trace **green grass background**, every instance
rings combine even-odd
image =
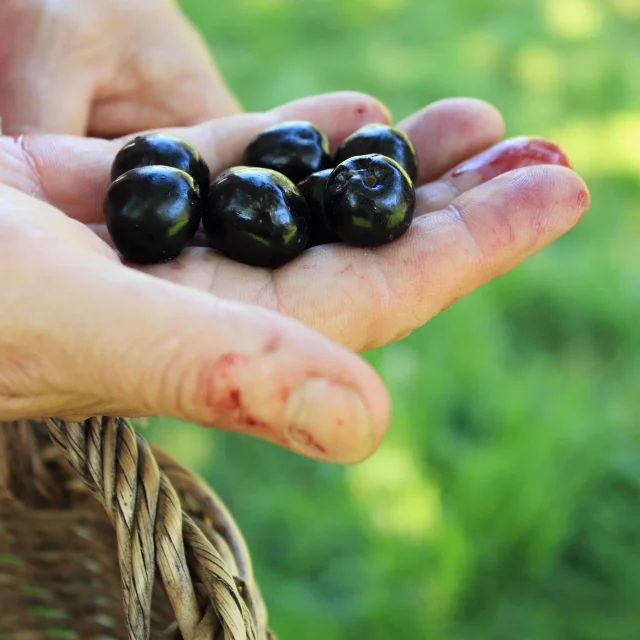
[[[554,137],[565,146],[592,189],[593,208],[578,228],[513,272],[472,294],[404,341],[368,355],[393,392],[394,413],[389,438],[377,454],[363,464],[349,469],[314,463],[248,438],[157,419],[146,433],[212,482],[235,514],[249,542],[274,626],[283,640],[419,640],[630,640],[640,638],[640,233],[640,1],[627,0],[183,0],[184,8],[208,39],[229,82],[249,110],[268,108],[303,95],[340,89],[366,90],[387,102],[397,120],[433,100],[461,94],[493,101],[505,114],[509,135],[533,133]]]

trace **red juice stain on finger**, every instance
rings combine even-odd
[[[242,402],[240,390],[235,388],[225,389],[214,388],[207,397],[206,405],[214,410],[216,414],[228,414],[240,411]]]
[[[233,368],[241,364],[246,364],[249,360],[249,356],[232,352],[227,352],[214,359],[208,366],[203,367],[197,382],[197,396],[203,404],[213,410],[214,414],[227,413],[238,409],[241,404],[241,392],[230,380]]]
[[[241,404],[241,395],[239,389],[230,389],[228,395],[229,406],[229,410],[235,410],[240,408]]]
[[[510,171],[528,166],[541,165],[557,165],[572,168],[566,155],[559,146],[548,140],[537,138],[528,138],[520,137],[501,142],[465,162],[452,172],[452,178],[457,178],[465,174],[477,173],[482,183]]]
[[[285,443],[282,438],[267,421],[258,418],[249,411],[243,399],[241,390],[234,383],[233,375],[236,368],[250,363],[251,359],[248,355],[235,352],[227,352],[214,359],[209,366],[204,367],[198,382],[198,396],[203,404],[211,411],[211,419],[206,423],[220,428],[220,422],[246,428],[256,434],[260,433],[266,438],[284,445]]]
[[[290,426],[289,431],[294,438],[309,449],[314,450],[323,455],[327,455],[327,449],[322,445],[307,431],[303,429],[292,426]]]
[[[250,415],[242,416],[242,421],[245,426],[252,428],[261,429],[266,431],[270,431],[271,429],[270,425],[265,421],[260,420]]]

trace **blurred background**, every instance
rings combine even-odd
[[[593,208],[577,229],[511,273],[469,296],[402,342],[367,355],[388,384],[395,404],[390,436],[377,454],[361,466],[342,468],[310,462],[256,440],[163,420],[153,421],[146,434],[205,477],[227,502],[247,537],[275,629],[283,640],[503,640],[636,640],[640,635],[640,184],[640,0],[183,0],[184,9],[207,37],[228,80],[248,110],[266,109],[307,94],[351,88],[375,94],[390,106],[397,120],[439,98],[462,95],[484,98],[503,110],[510,135],[542,134],[562,143],[592,189]]]

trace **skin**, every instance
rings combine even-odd
[[[12,134],[36,131],[114,137],[145,129],[179,125],[189,125],[236,113],[240,110],[238,102],[225,85],[202,38],[181,12],[173,0],[1,0],[0,5],[0,111],[4,132]]]
[[[140,269],[124,266],[108,243],[101,212],[111,161],[123,142],[55,135],[0,137],[0,342],[0,420],[50,415],[76,418],[93,414],[166,415],[252,434],[318,459],[352,463],[372,454],[382,439],[389,420],[389,398],[379,376],[355,354],[404,337],[467,293],[507,271],[572,228],[589,207],[589,194],[582,180],[566,166],[547,166],[538,151],[529,154],[526,140],[502,162],[503,120],[493,107],[477,100],[455,99],[435,103],[398,124],[412,138],[420,159],[416,217],[410,230],[395,243],[367,251],[333,244],[313,248],[282,269],[271,271],[231,262],[210,249],[194,246],[173,262]],[[356,93],[336,93],[297,101],[266,113],[234,116],[171,132],[193,142],[215,174],[238,162],[247,143],[262,129],[291,118],[309,120],[328,134],[334,149],[345,137],[368,122],[388,122],[388,112],[373,98]]]

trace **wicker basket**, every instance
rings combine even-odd
[[[152,449],[125,419],[95,418],[78,424],[60,421],[0,423],[0,640],[72,639],[87,640],[139,640],[163,638],[174,640],[275,640],[267,625],[266,610],[253,576],[250,558],[240,531],[218,497],[200,479],[159,450]]]

